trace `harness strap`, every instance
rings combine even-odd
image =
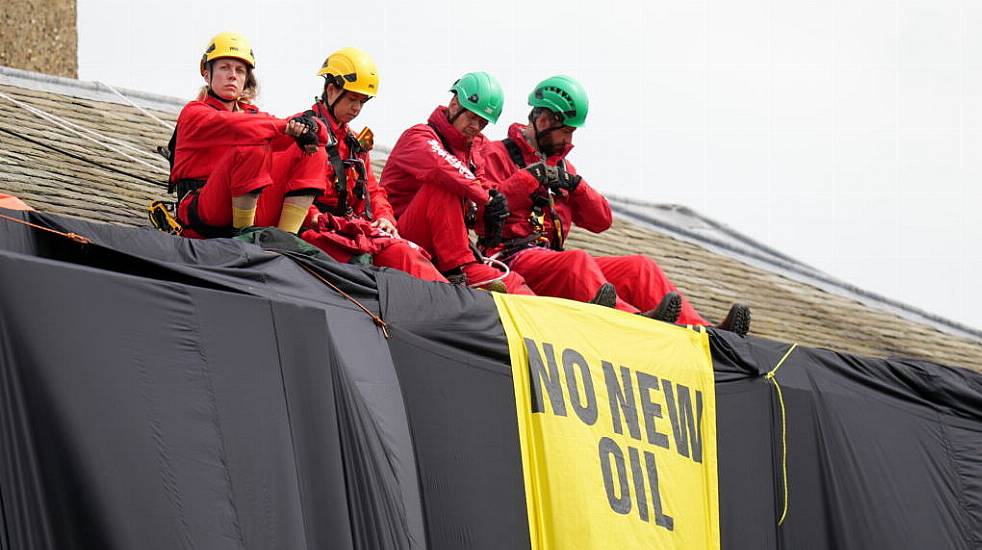
[[[428,124],[437,136],[441,142],[444,148],[447,153],[451,153],[452,150],[449,143],[446,139],[440,132],[434,124],[428,122]]]
[[[359,156],[362,152],[366,152],[354,136],[349,132],[346,138],[351,154],[351,158],[344,161],[345,166],[353,168],[356,172],[357,176],[353,190],[356,197],[363,202],[365,217],[370,220],[373,218],[371,207],[371,198],[367,188],[368,176],[367,170],[370,169]]]
[[[185,196],[191,192],[201,189],[207,181],[203,179],[182,179],[172,184],[177,194],[177,198],[176,203],[180,203]]]
[[[434,124],[428,122],[427,125],[430,126],[441,142],[446,152],[453,155],[452,149],[449,143],[446,139],[440,132]],[[468,169],[474,174],[476,175],[477,170],[475,165],[472,160],[468,160],[467,165]]]
[[[205,238],[212,238],[231,237],[235,235],[235,230],[231,226],[227,227],[217,227],[206,224],[201,218],[198,211],[198,202],[200,195],[197,189],[191,192],[190,202],[186,211],[187,212],[188,222],[185,227],[191,229]]]
[[[518,145],[511,138],[506,138],[502,141],[505,146],[513,163],[520,168],[525,168],[527,164]]]
[[[333,209],[317,207],[323,211],[328,211],[335,210],[338,215],[346,216],[350,214],[350,208],[348,204],[347,187],[347,176],[343,160],[340,155],[339,148],[339,142],[332,129],[329,121],[321,114],[312,110],[307,110],[304,114],[308,116],[316,117],[322,121],[327,129],[328,141],[325,147],[328,156],[328,160],[334,172],[335,176],[334,188],[337,195],[337,207]]]
[[[500,255],[500,259],[507,261],[516,253],[529,248],[544,247],[548,247],[548,244],[541,233],[533,233],[525,237],[515,238],[504,241]]]
[[[551,191],[547,191],[548,195],[545,204],[537,205],[533,209],[532,216],[536,221],[540,217],[545,209],[548,209],[553,228],[554,238],[550,240],[548,247],[556,251],[560,251],[564,250],[564,244],[562,220],[559,217],[554,206],[554,200]],[[513,163],[520,169],[524,169],[527,165],[521,150],[516,142],[510,138],[506,138],[502,141]],[[543,230],[541,226],[541,222],[537,223],[531,219],[530,220],[533,230],[541,235]],[[564,166],[564,160],[560,160],[558,164]],[[541,244],[539,246],[545,246]]]

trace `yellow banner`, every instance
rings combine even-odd
[[[493,294],[507,335],[513,371],[532,549],[720,549],[714,383],[708,338],[704,331],[675,326],[606,308],[559,299]]]

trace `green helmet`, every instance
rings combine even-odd
[[[585,123],[589,102],[585,91],[578,81],[568,76],[557,75],[540,82],[528,96],[528,103],[533,107],[545,107],[560,116],[564,125],[576,128],[582,127]]]
[[[504,95],[499,82],[492,76],[485,72],[472,72],[464,75],[454,83],[450,91],[455,93],[458,101],[461,106],[492,123],[496,123],[503,109]]]

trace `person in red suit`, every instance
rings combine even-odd
[[[370,150],[372,146],[371,132],[367,128],[357,137],[348,126],[360,113],[364,105],[378,93],[379,78],[375,62],[364,51],[349,47],[337,51],[328,56],[317,74],[325,79],[320,95],[311,109],[296,116],[313,118],[326,131],[328,138],[324,149],[326,153],[325,192],[316,198],[307,215],[301,237],[339,261],[367,263],[399,269],[424,280],[448,282],[432,264],[424,250],[410,241],[400,238],[395,223],[395,217],[384,190],[379,187],[371,167]],[[274,170],[274,179],[279,176]]]
[[[566,250],[564,244],[573,224],[599,234],[611,226],[612,216],[608,201],[581,177],[566,157],[571,150],[574,131],[584,125],[588,109],[587,95],[579,82],[569,76],[559,75],[547,79],[535,86],[528,99],[531,107],[528,124],[512,124],[505,140],[485,143],[479,154],[487,176],[507,198],[511,210],[502,230],[503,242],[482,252],[503,258],[513,271],[521,274],[536,294],[586,301],[609,282],[616,290],[615,308],[670,322],[698,325],[708,324],[680,293],[654,260],[642,255],[595,257],[582,250]],[[745,334],[749,330],[750,312],[745,305],[735,304],[719,328]],[[513,177],[522,171],[534,174],[534,179]]]
[[[467,73],[456,81],[451,90],[453,96],[447,106],[437,106],[425,124],[418,124],[404,131],[389,155],[381,176],[381,184],[387,193],[397,219],[400,234],[427,250],[439,270],[453,281],[463,281],[472,287],[487,288],[504,286],[508,293],[533,294],[519,274],[505,272],[484,263],[469,238],[468,224],[485,234],[497,234],[508,211],[505,199],[486,186],[476,168],[474,153],[485,140],[482,129],[499,118],[503,104],[503,93],[496,79],[484,72]]]
[[[323,192],[326,157],[320,146],[327,138],[312,119],[300,118],[285,120],[260,112],[251,102],[256,92],[255,57],[247,40],[237,33],[220,33],[212,39],[201,60],[199,68],[205,84],[197,98],[186,105],[179,115],[171,147],[171,190],[178,193],[178,220],[185,229],[182,235],[201,238],[233,235],[237,231],[253,226],[274,226],[295,233],[299,228],[315,195]],[[275,181],[271,175],[275,164],[280,175]]]

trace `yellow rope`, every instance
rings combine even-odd
[[[781,413],[782,447],[782,473],[783,495],[783,510],[780,518],[777,526],[781,526],[786,518],[789,506],[788,489],[787,446],[787,438],[786,411],[781,388],[775,377],[777,370],[781,367],[797,346],[797,342],[790,346],[788,350],[773,369],[766,374],[765,378],[773,384],[777,394]]]

